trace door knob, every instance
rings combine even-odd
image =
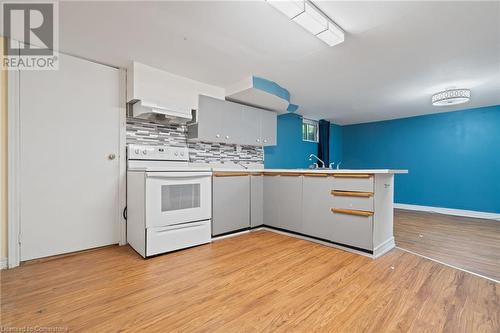
[[[110,160],[114,160],[116,157],[116,155],[112,153],[108,155],[108,159]]]

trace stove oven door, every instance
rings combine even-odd
[[[211,172],[146,172],[146,227],[158,227],[211,219],[211,197],[212,193],[211,184]]]

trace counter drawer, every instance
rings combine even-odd
[[[158,254],[207,243],[211,241],[211,220],[204,220],[206,221],[193,222],[167,226],[163,227],[159,227],[147,228],[146,233],[146,256]]]
[[[334,216],[332,223],[333,224],[332,241],[335,242],[360,248],[369,250],[373,250],[373,239],[372,232],[373,216],[362,216],[333,212]]]
[[[333,189],[336,190],[350,191],[373,192],[374,190],[374,179],[373,175],[358,174],[356,175],[334,174],[333,179]]]
[[[357,210],[370,211],[374,212],[374,207],[373,194],[370,192],[354,192],[336,191],[332,191],[333,201],[333,208],[340,208]]]

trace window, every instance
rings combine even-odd
[[[303,118],[302,129],[302,137],[303,141],[316,142],[318,142],[318,122],[310,119]]]

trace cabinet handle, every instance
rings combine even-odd
[[[339,173],[335,173],[334,172],[333,177],[340,178],[369,178],[373,177],[373,174],[355,174]]]
[[[343,196],[362,197],[369,197],[373,196],[373,193],[371,192],[360,192],[346,191],[342,191],[332,190],[331,193],[331,195],[336,196]]]
[[[336,213],[352,215],[368,217],[373,216],[374,213],[369,211],[355,210],[344,209],[336,208],[332,208],[331,211],[332,213]]]
[[[328,177],[329,174],[327,173],[304,173],[303,175],[307,177]]]
[[[231,177],[244,176],[248,176],[251,174],[247,172],[216,172],[212,174],[214,175],[212,176],[217,177]]]
[[[278,176],[279,174],[280,173],[272,172],[263,172],[263,176]]]

